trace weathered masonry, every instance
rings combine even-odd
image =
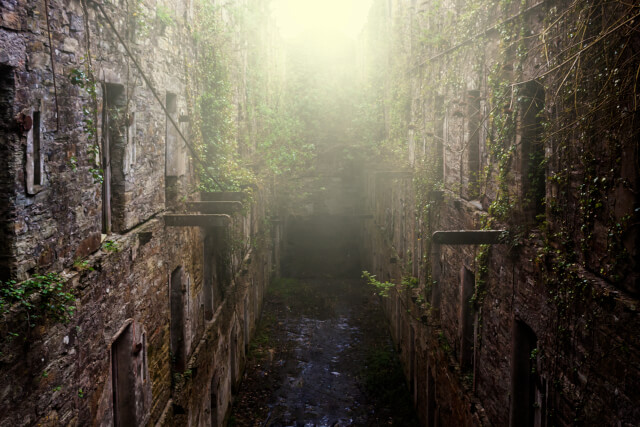
[[[371,167],[367,174],[367,210],[375,216],[365,227],[367,269],[380,280],[396,282],[396,291],[383,301],[422,422],[427,426],[456,425],[542,426],[561,425],[635,425],[640,417],[640,379],[639,258],[640,214],[638,151],[638,103],[637,74],[639,39],[638,5],[616,2],[527,1],[523,2],[407,1],[375,1],[363,39],[362,76],[379,89],[384,127],[379,150],[402,152],[402,159],[388,157],[385,167]]]
[[[254,187],[241,192],[197,192],[196,162],[189,146],[194,129],[186,64],[194,58],[188,25],[196,9],[194,1],[157,1],[21,0],[0,2],[0,281],[43,287],[65,282],[64,291],[78,299],[63,302],[57,310],[74,311],[67,323],[39,311],[46,295],[5,307],[0,328],[0,425],[222,425],[229,407],[231,391],[237,383],[269,278],[277,274],[278,230],[265,228],[271,189]],[[27,303],[36,307],[31,311],[22,309]]]

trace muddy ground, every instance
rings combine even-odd
[[[376,426],[381,425],[414,426],[418,424],[378,300],[370,287],[361,280],[337,279],[280,279],[271,286],[266,298],[262,318],[251,346],[244,376],[229,421],[231,426]]]

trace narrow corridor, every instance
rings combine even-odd
[[[235,401],[229,424],[241,426],[334,426],[418,425],[404,379],[388,333],[387,325],[378,300],[367,285],[356,279],[280,279],[272,285],[266,298],[262,319],[250,348],[245,374]]]

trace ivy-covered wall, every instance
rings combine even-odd
[[[386,181],[373,174],[367,196],[375,214],[375,224],[368,228],[369,272],[378,275],[373,281],[397,283],[386,302],[394,333],[425,424],[565,425],[633,424],[638,417],[639,397],[633,386],[640,376],[638,350],[638,220],[640,216],[638,193],[638,115],[637,102],[638,6],[627,2],[404,1],[376,1],[360,42],[363,52],[360,59],[363,89],[374,91],[365,102],[375,114],[360,118],[378,132],[365,135],[371,152],[398,171],[410,172],[412,179]],[[436,230],[504,230],[501,243],[435,244],[431,236]]]
[[[288,173],[278,158],[265,167],[254,160],[272,148],[259,146],[260,136],[277,134],[267,111],[276,106],[283,73],[279,42],[261,1],[236,2],[136,0],[90,1],[18,1],[0,4],[0,133],[2,209],[0,246],[0,425],[223,425],[241,371],[247,345],[260,312],[264,290],[277,268],[279,230],[268,221],[274,212],[274,176]],[[206,218],[192,206],[208,199],[239,200],[234,213],[210,220],[214,227],[189,225],[175,215]],[[272,139],[275,148],[291,141],[285,137]]]

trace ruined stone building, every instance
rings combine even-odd
[[[637,425],[640,415],[639,229],[638,72],[640,7],[631,1],[505,0],[374,0],[368,22],[350,59],[358,67],[341,71],[356,104],[336,107],[315,161],[326,167],[308,170],[317,189],[297,202],[296,216],[278,204],[289,190],[273,176],[248,186],[246,176],[265,166],[258,141],[267,127],[256,112],[283,102],[276,89],[285,77],[282,55],[262,1],[150,0],[4,0],[0,2],[0,356],[0,425],[223,425],[237,384],[269,280],[280,273],[280,253],[304,253],[310,265],[288,265],[285,274],[316,268],[347,274],[363,270],[395,285],[383,302],[419,417],[425,426],[492,425],[502,426]],[[312,230],[311,239],[302,246],[287,246],[287,232],[299,240]],[[233,162],[236,155],[252,166],[249,172]]]
[[[375,2],[361,41],[360,75],[367,90],[377,91],[380,126],[377,147],[389,160],[384,167],[372,166],[367,180],[368,208],[375,215],[364,233],[369,260],[368,269],[379,280],[397,283],[396,291],[386,301],[391,327],[421,419],[425,425],[500,425],[523,426],[580,425],[637,425],[640,415],[640,380],[638,299],[639,295],[638,242],[639,233],[638,68],[640,49],[639,5],[624,2],[387,0]]]
[[[200,48],[206,41],[194,34],[204,26],[234,27],[230,43],[246,42],[229,9],[197,1],[21,1],[0,2],[0,157],[1,167],[0,280],[21,283],[23,294],[3,292],[0,361],[0,425],[222,425],[260,310],[264,289],[277,267],[275,229],[266,228],[264,219],[269,206],[269,188],[228,188],[198,192],[198,152],[196,132],[202,132],[193,94],[207,91],[202,81],[194,81],[199,55],[214,51]],[[244,74],[232,69],[230,104],[242,115]],[[230,59],[238,68],[248,60],[245,51]],[[269,35],[267,26],[253,41]],[[236,2],[235,7],[250,7],[248,2]],[[237,129],[243,129],[242,117],[237,119]],[[238,149],[249,153],[250,145]]]

